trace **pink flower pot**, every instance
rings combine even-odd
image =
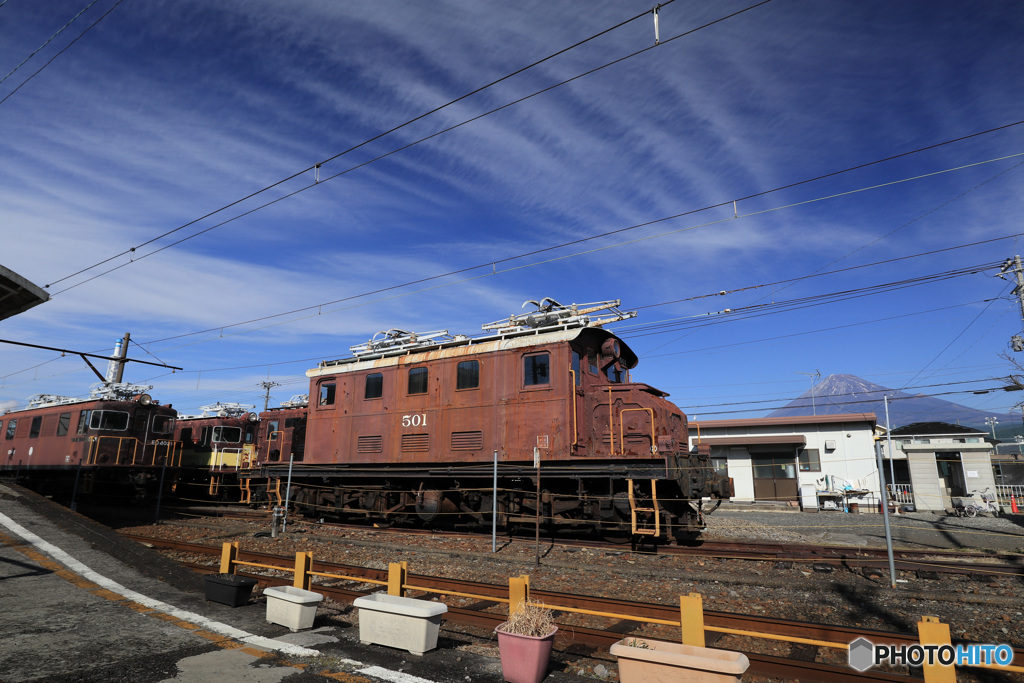
[[[509,683],[540,683],[546,676],[554,639],[557,630],[556,626],[549,635],[537,637],[506,633],[500,629],[504,625],[499,625],[495,630],[497,634],[503,677]]]

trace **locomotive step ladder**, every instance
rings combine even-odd
[[[658,503],[656,489],[657,480],[650,480],[651,490],[651,507],[637,507],[634,491],[634,480],[628,479],[628,493],[631,515],[631,531],[633,535],[646,535],[658,537],[660,533],[660,511],[658,507]],[[654,527],[638,527],[637,518],[639,513],[652,513],[654,521]]]

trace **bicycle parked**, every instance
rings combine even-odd
[[[988,487],[983,491],[972,490],[971,497],[956,497],[952,498],[953,506],[953,513],[958,517],[966,517],[971,518],[976,517],[979,512],[990,512],[994,516],[998,516],[999,512],[999,508],[995,503],[995,496]],[[980,496],[984,505],[976,505],[974,498],[976,494]]]

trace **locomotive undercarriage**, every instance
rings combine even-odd
[[[679,484],[690,485],[689,479],[667,479],[665,461],[645,463],[617,464],[580,471],[579,467],[553,466],[541,469],[539,498],[536,471],[532,467],[503,465],[499,472],[495,502],[493,473],[483,467],[432,469],[393,468],[348,470],[303,467],[300,476],[293,475],[288,489],[287,470],[269,469],[242,484],[251,505],[281,505],[287,487],[290,507],[309,518],[337,521],[436,527],[490,527],[496,510],[498,526],[511,531],[540,524],[550,531],[560,528],[590,530],[606,536],[661,539],[691,542],[705,529],[704,515],[707,511],[701,500],[703,484],[693,490],[694,498],[683,498]]]

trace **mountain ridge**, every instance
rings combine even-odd
[[[944,422],[974,427],[986,431],[991,431],[985,419],[995,417],[999,425],[1021,427],[1021,415],[980,410],[935,397],[921,394],[911,394],[879,385],[850,374],[832,374],[782,408],[769,413],[767,417],[793,417],[797,416],[871,412],[876,414],[879,425],[886,423],[885,396],[889,395],[888,404],[889,421],[892,428],[920,422]]]

